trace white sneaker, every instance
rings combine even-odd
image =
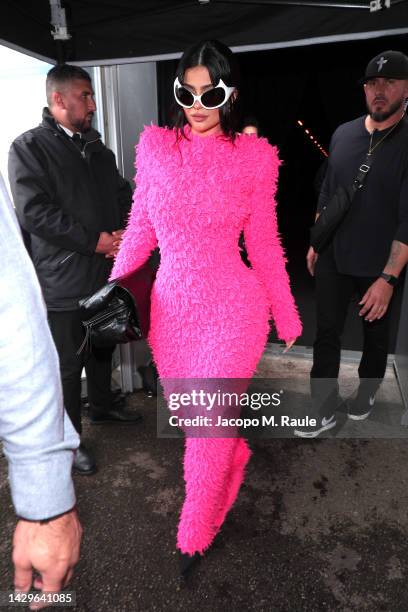
[[[361,402],[354,401],[350,407],[348,413],[348,418],[355,420],[365,420],[370,414],[374,406],[375,402],[375,396],[370,396],[368,401],[368,405],[360,403]]]
[[[330,417],[319,417],[316,419],[316,425],[314,426],[309,425],[298,429],[294,429],[294,435],[299,437],[306,438],[313,438],[318,437],[321,433],[330,429],[336,426],[336,417],[333,413]]]

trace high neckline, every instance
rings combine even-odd
[[[225,135],[222,131],[202,136],[192,131],[191,126],[187,123],[184,127],[184,132],[187,138],[191,140],[196,140],[200,142],[204,142],[211,141],[215,139],[221,139],[219,140],[229,141],[229,138],[225,136]]]

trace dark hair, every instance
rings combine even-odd
[[[216,40],[201,42],[187,49],[180,60],[175,74],[182,83],[187,69],[199,66],[205,66],[208,70],[212,83],[215,87],[221,78],[227,86],[234,87],[239,91],[240,85],[240,73],[238,63],[233,53],[227,46]],[[239,95],[229,99],[220,109],[220,123],[223,134],[233,141],[240,124],[240,100]],[[183,109],[174,101],[172,125],[177,129],[177,138],[180,134],[185,137],[184,126],[187,122]]]
[[[255,116],[251,114],[252,115],[247,115],[242,122],[242,126],[241,130],[242,132],[245,127],[251,126],[255,127],[257,130],[258,136],[261,136],[261,132],[260,125],[258,120]]]
[[[73,80],[77,79],[82,80],[86,80],[91,83],[91,78],[88,72],[80,67],[67,64],[58,64],[48,71],[46,81],[46,92],[48,105],[51,105],[52,99],[52,93],[60,87]]]

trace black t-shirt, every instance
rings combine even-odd
[[[356,193],[353,199],[350,210],[335,234],[334,243],[334,251],[337,268],[340,273],[358,276],[378,276],[383,270],[389,257],[392,241],[397,240],[408,245],[408,120],[405,116],[398,126],[384,140],[373,153],[373,162],[363,188]],[[366,158],[370,142],[370,134],[365,127],[365,116],[342,125],[335,131],[331,141],[328,168],[320,194],[317,212],[321,212],[323,206],[327,206],[339,183],[350,188],[359,168]],[[374,132],[372,142],[373,147],[390,129]]]

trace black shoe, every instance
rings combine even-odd
[[[185,581],[191,573],[192,569],[197,565],[201,558],[201,555],[197,552],[192,555],[187,554],[179,552],[179,556],[180,578]]]
[[[126,405],[126,396],[127,395],[123,394],[120,390],[116,392],[112,392],[112,406],[116,409],[121,409],[125,407]]]
[[[148,365],[139,367],[138,371],[142,379],[143,389],[150,397],[154,396],[155,398],[157,395],[157,390],[158,382],[159,378],[157,370],[152,361]]]
[[[113,407],[107,411],[94,411],[90,413],[90,422],[95,425],[100,424],[111,423],[134,424],[138,423],[142,420],[142,416],[138,412],[122,409],[118,409]]]
[[[318,437],[321,433],[330,429],[336,426],[336,418],[335,414],[331,414],[333,415],[323,417],[319,416],[313,419],[316,423],[316,425],[307,425],[303,427],[299,427],[294,430],[294,435],[298,437],[307,438],[313,438]]]
[[[126,405],[126,395],[122,393],[120,389],[112,392],[112,406],[116,409],[123,409]],[[92,411],[88,398],[89,397],[84,397],[86,398],[81,398],[82,406],[82,412],[87,414]]]
[[[367,418],[370,414],[374,406],[375,402],[375,396],[370,396],[364,400],[357,398],[350,404],[347,415],[349,419],[356,420],[363,420]]]
[[[96,463],[92,453],[87,449],[86,449],[84,445],[80,444],[79,448],[76,450],[72,469],[77,473],[83,475],[90,475],[96,473]]]

